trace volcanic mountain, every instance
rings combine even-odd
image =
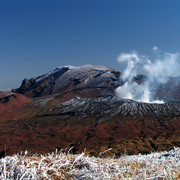
[[[47,73],[41,76],[34,78],[28,79],[24,79],[20,88],[12,90],[15,92],[23,94],[28,97],[32,98],[37,97],[56,94],[56,93],[61,94],[69,99],[76,96],[85,97],[97,97],[109,95],[114,95],[114,90],[118,87],[124,84],[125,82],[121,80],[121,72],[116,71],[110,68],[103,66],[98,66],[86,65],[81,67],[69,66],[59,67],[54,70]],[[163,100],[167,102],[170,101],[180,101],[180,77],[169,77],[166,83],[158,85],[156,89],[154,89],[154,98]],[[143,75],[136,75],[133,79],[137,84],[141,84],[145,81],[147,77]]]
[[[160,95],[168,100],[172,100],[171,103],[158,104],[138,102],[132,100],[115,97],[114,90],[125,83],[121,79],[121,73],[107,67],[87,65],[79,67],[69,66],[59,67],[52,71],[36,78],[28,79],[23,80],[21,87],[8,93],[2,93],[0,102],[0,106],[2,110],[0,116],[0,133],[1,146],[0,144],[1,157],[5,154],[11,154],[26,150],[33,152],[45,153],[53,151],[56,149],[69,148],[73,147],[72,151],[75,153],[82,152],[85,148],[87,153],[98,156],[99,153],[109,149],[108,153],[114,155],[121,155],[125,150],[127,154],[147,153],[151,151],[164,150],[168,150],[175,146],[180,146],[180,112],[179,93],[174,96],[173,92],[165,91],[163,86],[159,86],[160,89],[156,92],[159,97]],[[135,76],[133,80],[141,85],[146,77],[142,75]],[[180,88],[178,83],[176,93]],[[173,85],[174,78],[170,80]],[[9,106],[12,111],[7,111]]]
[[[114,94],[114,89],[121,85],[122,83],[119,78],[121,72],[114,71],[113,69],[103,66],[98,66],[86,65],[81,67],[69,66],[59,67],[54,70],[36,78],[24,79],[20,88],[13,91],[23,94],[29,97],[37,97],[55,94],[57,93],[66,94],[70,92],[74,93],[77,95],[85,97],[92,97],[97,96],[95,97],[106,95],[110,95]]]

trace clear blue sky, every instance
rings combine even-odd
[[[0,89],[9,88],[16,88],[20,85],[23,78],[35,77],[53,69],[58,66],[69,65],[82,65],[86,64],[105,65],[120,70],[121,68],[116,59],[121,52],[128,52],[132,50],[136,50],[142,54],[149,54],[153,46],[157,46],[164,51],[173,52],[180,52],[180,0],[0,0]]]

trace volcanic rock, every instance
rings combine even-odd
[[[114,93],[114,89],[118,87],[118,86],[122,84],[123,83],[119,80],[120,72],[114,71],[113,69],[103,66],[98,66],[86,65],[81,67],[69,66],[59,67],[54,70],[36,78],[26,79],[23,80],[21,87],[13,91],[26,95],[28,97],[37,97],[59,93],[60,93],[64,94],[72,91],[76,91],[76,95],[78,94],[84,96],[94,96],[113,95]]]
[[[33,100],[21,94],[10,92],[0,92],[0,115],[11,112],[15,111],[23,106],[23,105],[32,101]],[[2,121],[2,116],[1,119]]]
[[[158,99],[161,99],[167,102],[178,101],[180,101],[180,77],[169,77],[166,83],[162,84],[159,84],[159,85],[155,92],[154,97]]]
[[[102,152],[110,148],[109,155],[121,155],[126,151],[127,154],[147,153],[153,151],[169,150],[175,146],[180,146],[180,105],[179,100],[180,90],[179,77],[168,78],[167,84],[160,84],[158,88],[155,92],[155,96],[163,99],[169,102],[164,104],[146,103],[125,99],[119,98],[114,95],[114,90],[125,83],[120,78],[121,73],[107,67],[86,65],[79,67],[69,66],[59,67],[52,71],[39,77],[28,79],[24,79],[20,88],[14,90],[14,92],[1,92],[0,95],[0,153],[8,155],[27,150],[34,153],[47,153],[58,149],[73,148],[73,153],[79,153],[85,150],[88,154],[97,156]],[[138,75],[132,80],[141,85],[148,78],[142,75]]]
[[[125,82],[121,80],[121,73],[110,68],[103,66],[98,66],[86,65],[81,67],[70,66],[59,67],[54,70],[47,73],[41,76],[34,78],[28,79],[24,79],[20,88],[12,90],[14,92],[23,94],[28,97],[40,97],[48,95],[58,94],[64,97],[64,101],[66,101],[76,97],[77,96],[86,98],[106,96],[109,95],[115,95],[115,89],[120,86],[124,84]],[[180,77],[168,77],[166,83],[151,85],[151,91],[153,99],[163,100],[164,102],[180,101]],[[144,75],[138,75],[133,78],[133,81],[140,85],[144,83],[148,78]]]
[[[45,153],[53,151],[56,149],[64,149],[73,147],[73,153],[79,153],[85,150],[88,154],[98,156],[99,153],[111,148],[109,155],[121,155],[126,151],[127,154],[147,153],[153,151],[169,150],[175,146],[180,146],[180,117],[178,113],[180,110],[180,103],[151,104],[118,98],[114,96],[105,96],[97,98],[83,98],[77,97],[63,103],[57,103],[62,101],[60,95],[54,95],[52,96],[45,96],[35,99],[20,110],[23,112],[31,112],[31,116],[28,114],[22,118],[20,118],[15,121],[10,119],[2,124],[1,122],[0,130],[1,132],[0,137],[1,141],[0,152],[4,151],[4,147],[7,146],[8,150],[5,154],[11,154],[28,149],[29,152],[38,153]]]

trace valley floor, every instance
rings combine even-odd
[[[103,179],[144,179],[180,179],[180,148],[175,148],[170,151],[159,152],[153,153],[146,155],[130,155],[132,156],[123,155],[118,158],[101,158],[103,154],[100,154],[99,158],[86,156],[85,153],[73,155],[69,153],[70,152],[65,153],[61,151],[45,155],[39,155],[35,154],[30,156],[27,152],[11,156],[7,156],[4,158],[0,159],[0,180],[12,179],[12,180],[16,179],[20,180],[21,179],[25,180],[27,179],[31,180],[32,179],[50,179],[54,180],[63,179],[81,179],[85,180],[94,179],[98,180]]]

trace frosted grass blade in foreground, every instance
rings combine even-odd
[[[87,156],[83,153],[79,155],[74,155],[67,153],[63,153],[62,151],[45,155],[36,155],[30,156],[26,153],[24,156],[20,155],[8,156],[0,160],[0,179],[4,180],[7,179],[17,180],[24,179],[65,179],[69,178],[76,179],[94,179],[98,180],[103,179],[124,179],[128,178],[139,179],[154,179],[158,178],[171,179],[176,179],[180,178],[180,148],[175,148],[168,152],[161,152],[153,153],[146,155],[141,155],[123,156],[117,159],[109,158],[99,158],[91,157]]]

